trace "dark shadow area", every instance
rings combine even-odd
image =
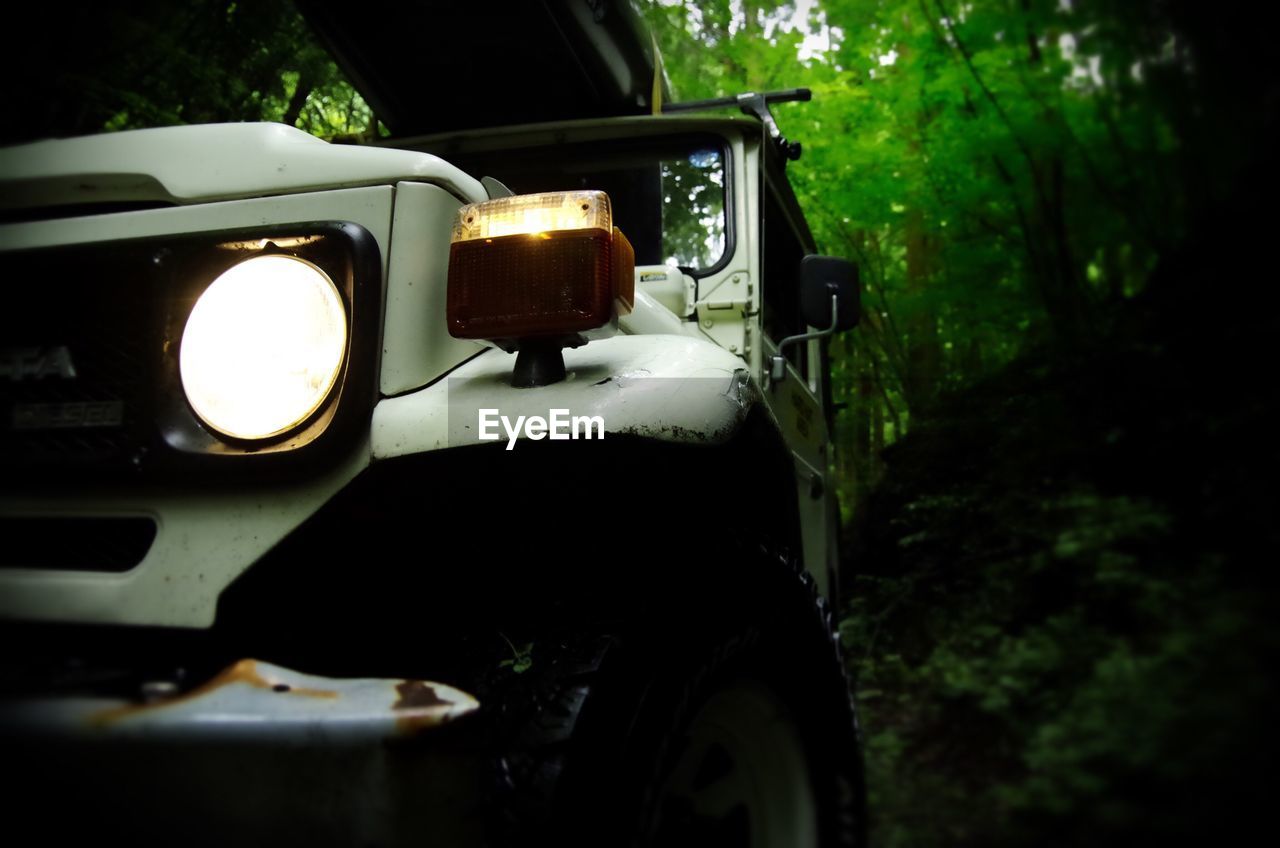
[[[1271,306],[1271,219],[1257,204],[1275,195],[1276,79],[1243,59],[1265,49],[1265,36],[1247,30],[1244,15],[1170,3],[1203,62],[1203,117],[1220,135],[1213,190],[1194,211],[1190,236],[1158,264],[1143,294],[1126,303],[1106,335],[1069,349],[1044,345],[967,389],[944,395],[917,420],[911,434],[885,451],[883,480],[867,500],[849,539],[856,597],[843,627],[866,725],[873,825],[880,845],[997,845],[1226,844],[1249,837],[1268,815],[1270,795],[1263,777],[1279,751],[1272,722],[1280,632],[1275,619],[1276,481],[1280,460],[1274,429],[1280,407],[1270,366],[1280,321]]]

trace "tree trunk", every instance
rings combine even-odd
[[[925,296],[931,274],[931,243],[924,231],[923,216],[919,210],[908,212],[906,223],[906,278],[908,291],[914,296],[915,307],[907,322],[907,369],[906,392],[908,409],[915,410],[928,403],[936,392],[941,368],[941,353],[936,316],[932,308],[925,306]]]
[[[296,127],[302,111],[309,96],[314,87],[314,83],[306,74],[300,76],[296,87],[283,116],[281,122],[287,125]]]
[[[981,344],[977,337],[970,337],[964,345],[962,355],[960,371],[963,378],[966,382],[976,380],[981,376],[983,366]]]
[[[1052,290],[1052,296],[1046,303],[1051,324],[1056,329],[1059,340],[1074,348],[1086,331],[1087,309],[1078,264],[1075,258],[1065,218],[1066,205],[1064,167],[1061,156],[1054,156],[1049,166],[1050,184],[1042,194],[1044,201],[1041,224],[1053,249],[1052,267],[1046,269],[1048,277],[1047,284]]]
[[[864,350],[858,358],[856,387],[853,400],[852,447],[854,474],[855,507],[864,501],[870,489],[871,438],[871,420],[872,410],[876,403],[871,371],[866,359],[870,352]]]
[[[870,446],[868,466],[869,470],[869,481],[872,487],[878,482],[881,470],[881,454],[884,448],[885,411],[878,397],[873,396],[869,400],[871,408],[871,421]]]

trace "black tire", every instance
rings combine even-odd
[[[580,631],[547,642],[522,693],[505,704],[508,722],[498,763],[500,817],[494,843],[640,846],[796,844],[792,841],[760,841],[764,820],[785,817],[792,808],[802,820],[810,798],[814,815],[809,845],[827,848],[864,845],[863,789],[855,717],[832,619],[808,576],[781,557],[753,550],[727,584],[688,587],[676,600],[607,629]],[[749,786],[768,776],[772,760],[796,764],[811,789],[784,794],[799,799],[778,801],[768,793],[748,792],[742,803],[710,816],[700,810],[697,787]],[[761,744],[735,743],[734,721],[766,737]]]

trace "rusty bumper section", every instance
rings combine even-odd
[[[146,701],[87,696],[26,698],[0,702],[0,743],[9,777],[21,781],[20,802],[12,808],[50,838],[120,837],[147,844],[411,844],[430,832],[432,844],[476,845],[481,827],[483,760],[463,718],[479,710],[476,698],[445,684],[417,680],[324,678],[244,659],[186,693],[149,686]]]
[[[316,744],[340,744],[410,735],[451,721],[478,710],[479,704],[471,695],[443,684],[412,680],[321,678],[253,660],[240,660],[201,686],[184,693],[167,695],[161,689],[150,701],[136,702],[91,698],[30,699],[0,711],[0,719],[7,725],[35,732],[113,734],[195,741],[202,739],[215,742],[254,738],[277,743],[300,740]]]

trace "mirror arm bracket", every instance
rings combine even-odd
[[[831,313],[832,319],[830,328],[809,333],[786,337],[779,342],[775,353],[771,359],[769,375],[771,386],[783,382],[786,378],[786,360],[783,354],[786,347],[802,342],[825,337],[832,335],[836,330],[839,318],[838,307],[838,295],[833,293],[831,297]]]

